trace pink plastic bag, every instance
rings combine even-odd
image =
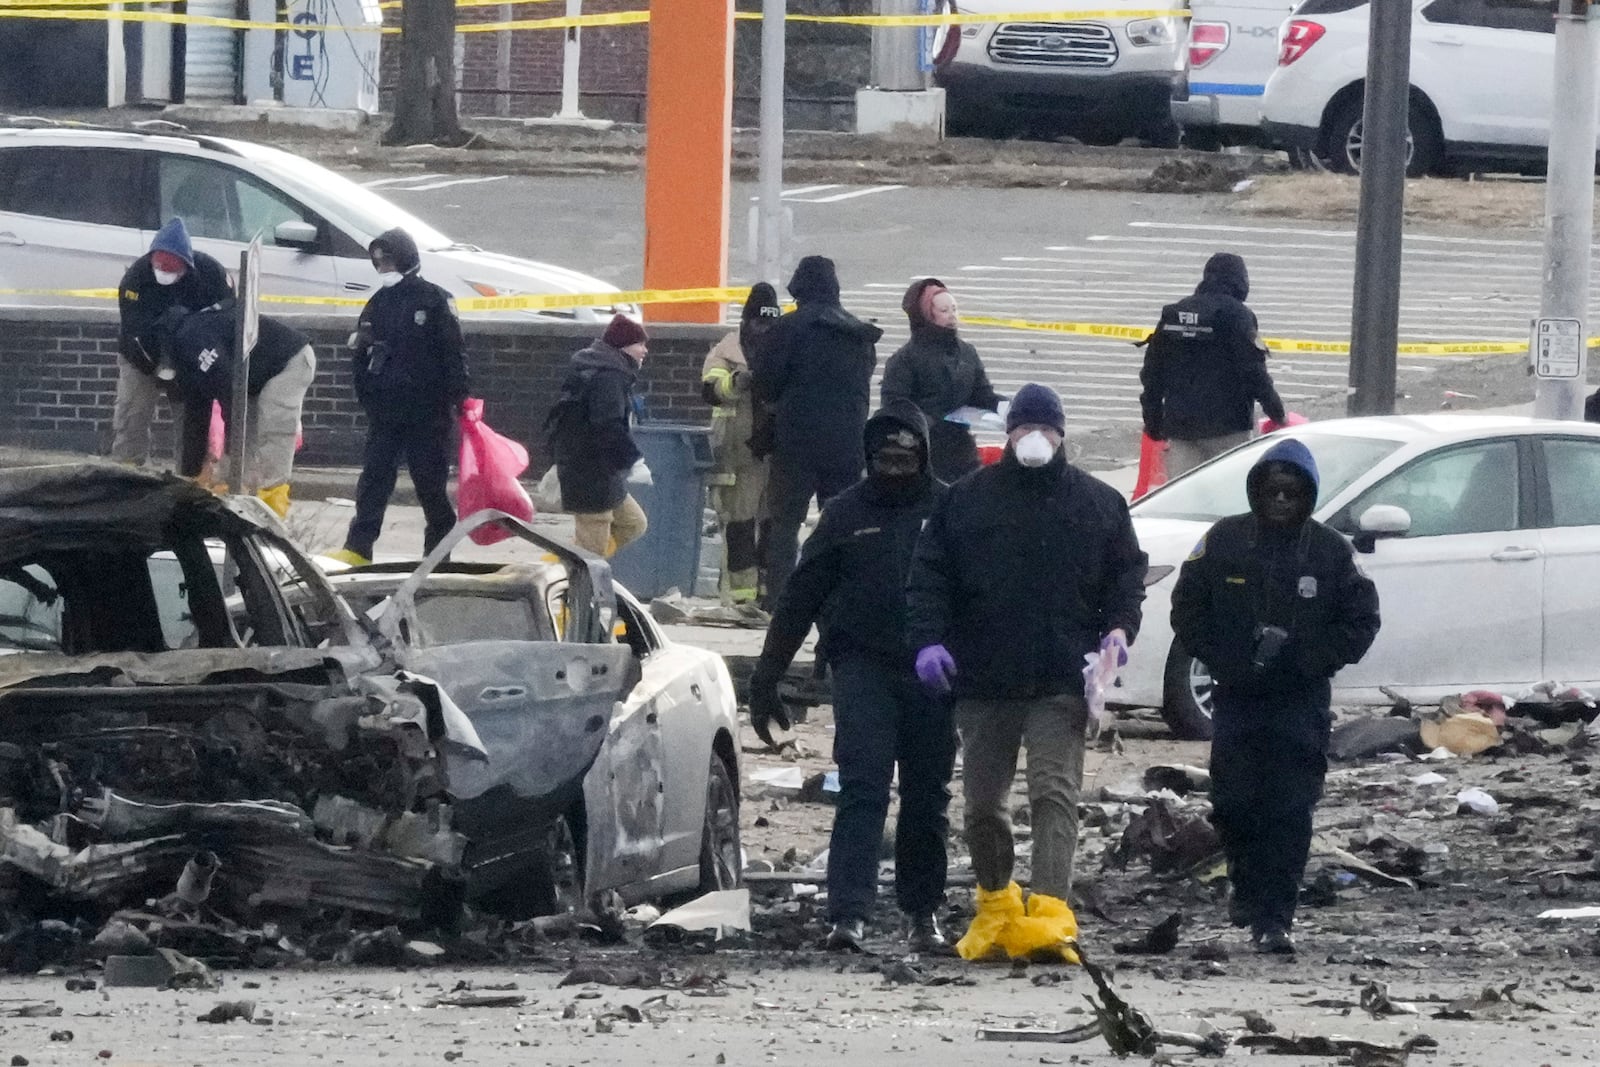
[[[1268,417],[1262,417],[1258,423],[1258,430],[1260,434],[1264,435],[1273,433],[1282,428],[1300,426],[1310,422],[1304,415],[1296,412],[1286,412],[1286,423],[1280,424]]]
[[[524,446],[493,431],[483,420],[483,400],[469,399],[463,403],[460,418],[461,444],[459,459],[458,510],[462,518],[487,509],[499,510],[525,521],[531,521],[535,511],[530,496],[517,479],[529,466],[529,456]],[[469,535],[476,544],[489,545],[506,539],[511,534],[497,526],[483,526]]]
[[[226,427],[219,401],[213,401],[208,434],[208,459],[214,463],[219,462],[225,454],[226,442]]]

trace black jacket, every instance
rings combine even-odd
[[[194,266],[171,286],[160,285],[155,279],[149,253],[134,262],[125,273],[119,287],[119,351],[135,368],[148,375],[154,374],[163,346],[169,343],[176,328],[186,315],[214,305],[227,309],[233,306],[233,290],[225,268],[213,257],[197,251],[193,253]]]
[[[625,476],[642,456],[632,439],[633,389],[639,366],[626,354],[599,340],[574,355],[558,401],[547,420],[565,510],[577,514],[592,514],[616,508],[626,496]]]
[[[913,323],[911,339],[888,359],[881,387],[881,402],[886,406],[899,400],[914,403],[928,419],[934,476],[950,483],[980,466],[977,449],[969,428],[945,420],[945,415],[966,405],[995,412],[1001,399],[991,385],[975,347],[959,338],[957,331],[924,323]]]
[[[781,317],[758,346],[752,368],[756,397],[774,408],[773,451],[812,469],[859,472],[863,467],[862,434],[869,412],[871,379],[876,363],[875,343],[883,336],[880,328],[855,318],[839,305],[839,287],[831,260],[811,255],[801,261],[788,287],[799,308]]]
[[[757,669],[775,680],[784,673],[815,621],[824,634],[823,651],[829,661],[865,653],[910,672],[914,662],[907,644],[905,584],[920,532],[944,488],[928,471],[925,460],[922,476],[909,487],[891,487],[870,476],[828,501],[817,526],[803,546],[799,564],[784,587],[774,611]],[[869,426],[886,420],[909,428],[923,438],[926,453],[927,422],[913,405],[888,404],[869,420]]]
[[[185,407],[179,473],[191,477],[199,473],[205,457],[213,401],[221,404],[224,420],[231,425],[235,342],[235,313],[231,310],[206,310],[189,315],[178,327],[169,350],[176,375],[170,390],[173,401]],[[276,319],[261,316],[258,342],[251,354],[247,387],[249,396],[257,396],[266,383],[283,371],[290,360],[311,343],[305,335]]]
[[[1340,669],[1361,659],[1373,642],[1381,626],[1376,586],[1358,570],[1350,544],[1338,533],[1308,517],[1288,531],[1266,527],[1256,516],[1259,483],[1266,463],[1285,462],[1303,471],[1315,487],[1315,465],[1302,444],[1288,439],[1270,449],[1250,473],[1248,484],[1253,512],[1223,519],[1211,528],[1182,567],[1173,593],[1172,620],[1175,636],[1184,649],[1207,665],[1216,683],[1216,727],[1219,738],[1242,731],[1265,730],[1319,751],[1326,749],[1329,722],[1330,678]],[[1259,626],[1276,626],[1289,633],[1279,652],[1261,667],[1254,666]]]
[[[370,417],[397,419],[429,418],[445,422],[452,409],[468,396],[471,388],[459,318],[447,290],[421,279],[415,243],[401,230],[393,230],[378,239],[397,249],[405,276],[395,285],[379,289],[369,300],[360,317],[354,365],[354,389]]]
[[[1285,412],[1266,367],[1266,351],[1259,341],[1256,316],[1244,303],[1250,289],[1243,259],[1231,253],[1218,253],[1207,263],[1203,279],[1193,295],[1165,308],[1147,346],[1141,377],[1143,388],[1141,403],[1146,433],[1156,439],[1194,440],[1251,430],[1254,405],[1258,400],[1268,416],[1278,423],[1285,422]]]
[[[1138,546],[1125,501],[1117,491],[1067,463],[1060,452],[1045,468],[1023,468],[1009,448],[999,464],[982,468],[949,488],[924,529],[909,578],[910,648],[944,644],[956,662],[955,694],[978,699],[1025,699],[1082,692],[1084,659],[1112,629],[1122,628],[1132,642],[1140,624],[1147,556]]]

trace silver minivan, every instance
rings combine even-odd
[[[421,250],[423,275],[459,298],[613,293],[617,287],[581,273],[460,244],[366,188],[311,161],[275,148],[231,139],[173,133],[23,126],[0,128],[0,290],[58,290],[115,287],[129,264],[144,253],[165,219],[182,216],[196,247],[234,269],[253,235],[263,233],[262,290],[269,295],[365,299],[378,284],[366,250],[372,239],[395,226],[408,230]],[[512,313],[599,322],[632,306],[606,305]],[[0,304],[60,304],[61,298],[0,293]]]

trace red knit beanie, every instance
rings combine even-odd
[[[602,339],[605,344],[620,350],[634,344],[646,342],[648,338],[644,327],[632,319],[618,312],[611,320],[604,333]]]

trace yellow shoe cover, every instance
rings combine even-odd
[[[1074,913],[1064,900],[1035,892],[1027,900],[1026,915],[1012,920],[1001,933],[995,943],[1013,958],[1025,958],[1037,961],[1064,961],[1071,964],[1079,964],[1079,957],[1074,950],[1078,929]]]
[[[977,892],[977,911],[966,933],[956,945],[957,952],[964,960],[984,959],[1004,950],[996,944],[1011,922],[1024,917],[1024,907],[1020,885],[1012,881],[1005,889],[990,891],[979,888]]]
[[[371,564],[371,560],[347,548],[341,548],[327,553],[326,558],[355,567],[367,566]]]
[[[258,490],[256,495],[262,500],[282,519],[286,519],[289,511],[290,502],[289,498],[290,490],[289,484],[285,482],[271,487]]]

